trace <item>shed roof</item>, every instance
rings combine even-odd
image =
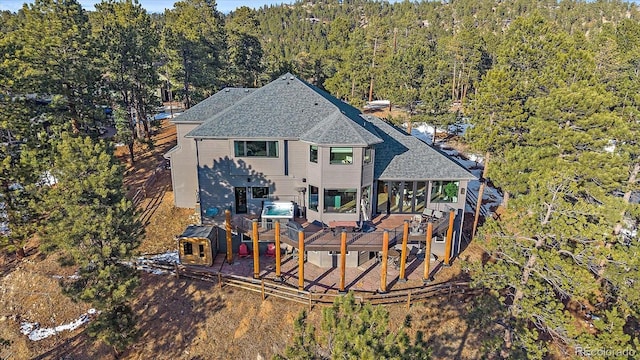
[[[180,238],[211,238],[211,233],[213,232],[214,226],[210,225],[189,225],[179,237]]]

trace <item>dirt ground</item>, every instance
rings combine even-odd
[[[161,275],[142,273],[141,284],[133,301],[138,320],[140,335],[139,340],[119,358],[126,359],[267,359],[278,353],[282,354],[291,339],[294,318],[307,306],[274,298],[261,299],[260,294],[228,287],[219,289],[216,284]],[[0,338],[8,340],[11,345],[0,348],[0,359],[116,359],[110,348],[90,340],[82,327],[74,331],[66,331],[41,341],[30,341],[19,329],[21,321],[38,322],[41,327],[52,327],[71,322],[87,311],[90,305],[72,302],[60,292],[57,277],[72,275],[73,269],[61,268],[53,256],[45,258],[32,249],[28,257],[19,262],[8,257],[0,257]],[[483,335],[492,329],[475,329],[467,324],[464,315],[473,302],[469,297],[435,299],[414,305],[408,310],[404,304],[388,307],[391,329],[397,329],[407,323],[412,324],[408,331],[412,337],[420,330],[431,347],[435,359],[478,359]],[[147,196],[140,204],[141,218],[146,227],[146,236],[140,248],[140,253],[158,253],[175,249],[174,235],[181,233],[185,226],[195,221],[193,209],[178,209],[174,207],[168,170],[157,171],[157,178],[147,190]],[[175,145],[175,127],[164,122],[153,149],[137,147],[137,161],[132,166],[122,148],[118,154],[127,167],[126,186],[134,190],[140,187],[162,162],[162,154]],[[464,276],[457,261],[454,266],[444,269],[439,277],[459,278]],[[482,251],[472,244],[462,256],[466,260],[481,260]],[[310,321],[318,324],[321,318],[321,307],[314,307],[309,316]]]

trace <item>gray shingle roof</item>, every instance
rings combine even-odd
[[[233,105],[246,96],[254,92],[257,89],[241,88],[224,88],[224,89],[195,105],[183,113],[174,118],[173,122],[203,122],[207,119]]]
[[[199,110],[197,115],[205,122],[186,135],[187,137],[202,138],[223,138],[298,139],[322,145],[341,145],[364,146],[373,145],[382,141],[377,135],[373,127],[363,127],[364,121],[359,115],[359,111],[351,106],[336,99],[327,93],[287,73],[275,80],[243,97],[234,104],[217,113],[212,113],[208,116]],[[195,107],[185,112],[183,116],[194,117],[190,113]],[[202,102],[217,101],[213,96]],[[215,108],[212,104],[202,109]]]
[[[362,115],[376,128],[379,135],[383,138],[384,142],[375,146],[374,178],[382,180],[452,180],[456,179],[465,180],[474,180],[476,177],[448,156],[417,138],[394,126],[376,117]]]
[[[224,138],[297,139],[321,145],[375,146],[374,178],[382,180],[432,180],[475,179],[477,178],[445,154],[402,130],[376,117],[362,114],[359,110],[288,73],[259,89],[225,89],[196,105],[175,119],[176,122],[203,122],[200,126],[188,133],[186,137],[201,138]]]
[[[209,225],[189,225],[179,237],[182,238],[207,238],[211,236],[211,233],[214,227]]]

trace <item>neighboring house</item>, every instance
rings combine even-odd
[[[177,129],[178,144],[164,156],[171,161],[172,180],[176,207],[199,207],[204,223],[210,222],[215,215],[229,208],[235,214],[260,214],[265,200],[293,201],[299,210],[298,214],[312,221],[328,222],[342,220],[349,221],[368,220],[377,214],[421,214],[425,208],[444,211],[456,210],[455,238],[459,238],[464,211],[467,183],[475,177],[445,154],[402,130],[374,116],[366,115],[322,90],[287,73],[261,88],[255,89],[226,88],[193,107],[174,119]]]

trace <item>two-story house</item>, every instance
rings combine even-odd
[[[274,199],[294,202],[299,210],[298,214],[312,221],[369,220],[378,214],[420,214],[426,209],[446,211],[456,209],[456,237],[459,237],[464,212],[467,184],[475,177],[445,154],[402,130],[374,116],[368,115],[288,73],[258,89],[225,88],[173,119],[177,129],[178,144],[164,156],[170,160],[175,203],[179,207],[200,207],[203,223],[228,208],[235,214],[260,214],[265,200]]]

